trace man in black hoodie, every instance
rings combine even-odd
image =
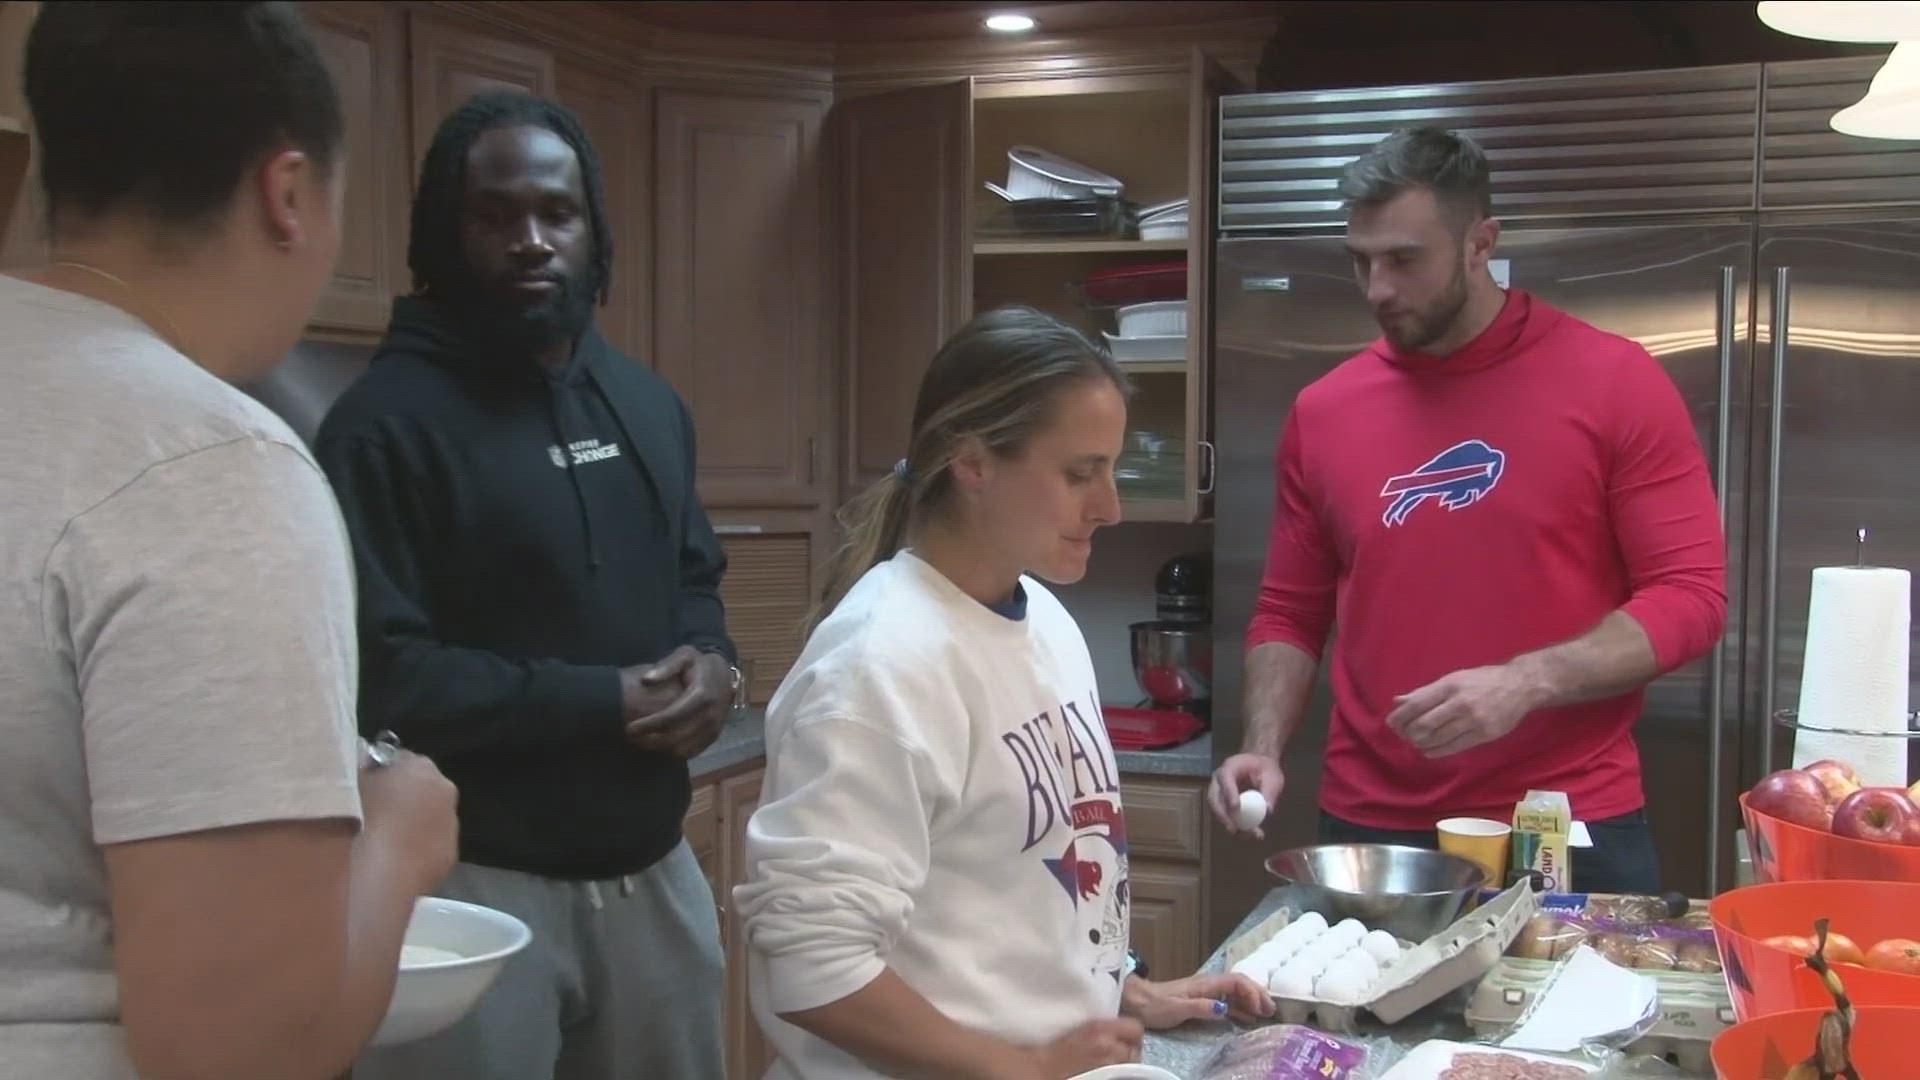
[[[726,562],[694,489],[694,435],[688,409],[660,378],[612,348],[592,327],[592,307],[605,297],[613,261],[596,156],[576,120],[564,107],[516,93],[473,98],[443,121],[423,165],[408,254],[417,292],[399,299],[371,370],[334,405],[317,438],[317,455],[336,487],[350,531],[359,578],[363,729],[391,728],[408,747],[431,756],[460,788],[461,864],[438,893],[512,912],[535,933],[469,1018],[444,1035],[362,1059],[355,1080],[707,1080],[721,1076],[721,956],[712,893],[680,831],[691,793],[687,760],[713,742],[739,680],[717,590]]]

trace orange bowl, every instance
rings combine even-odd
[[[1717,1080],[1781,1080],[1791,1065],[1810,1057],[1824,1009],[1809,1009],[1771,1015],[1727,1028],[1714,1039],[1710,1052]],[[1869,1007],[1860,1009],[1851,1043],[1852,1058],[1863,1080],[1903,1080],[1914,1075],[1913,1031],[1920,1029],[1920,1008]]]
[[[1801,1009],[1831,1007],[1831,999],[1819,978],[1797,954],[1761,942],[1776,935],[1813,936],[1815,920],[1827,917],[1831,931],[1847,936],[1864,951],[1886,938],[1920,939],[1920,883],[1867,881],[1812,881],[1758,885],[1732,890],[1710,901],[1709,912],[1736,1017],[1745,1020]],[[1850,998],[1857,1005],[1920,1007],[1920,977],[1848,964],[1835,966]]]
[[[1920,882],[1920,846],[1889,844],[1848,838],[1793,823],[1758,812],[1751,807],[1745,793],[1739,799],[1748,834],[1748,841],[1757,880],[1764,882],[1827,880],[1859,880]]]

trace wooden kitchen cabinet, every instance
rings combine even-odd
[[[452,110],[475,94],[492,90],[517,90],[548,98],[555,96],[554,58],[546,51],[520,42],[479,34],[414,10],[409,13],[409,30],[412,112],[412,156],[415,177],[440,123]]]
[[[655,97],[655,363],[686,400],[698,428],[698,488],[708,507],[809,508],[823,504],[827,487],[822,434],[830,386],[823,359],[825,291],[822,286],[820,137],[826,99],[813,95],[663,87]]]
[[[745,828],[759,802],[764,772],[764,760],[760,759],[696,782],[684,829],[714,890],[719,917],[726,972],[722,1003],[722,1027],[727,1063],[727,1080],[760,1080],[774,1056],[752,1014],[748,994],[747,950],[744,932],[734,911],[731,888],[746,878]]]
[[[635,104],[644,100],[645,89],[626,79],[562,56],[556,67],[557,98],[577,115],[601,163],[605,208],[614,255],[608,299],[595,315],[600,332],[619,350],[643,363],[651,364],[647,331],[651,291],[651,186],[648,165],[651,140],[648,112]]]
[[[1182,66],[1131,75],[974,84],[965,97],[951,84],[851,100],[836,106],[836,157],[842,180],[843,331],[848,359],[846,494],[904,454],[913,393],[935,346],[962,321],[949,298],[965,294],[967,314],[1006,304],[1029,304],[1062,318],[1100,343],[1102,331],[1116,331],[1113,313],[1088,306],[1077,287],[1093,271],[1186,257],[1190,329],[1184,360],[1129,366],[1138,388],[1130,409],[1130,428],[1167,436],[1184,449],[1185,476],[1179,489],[1122,492],[1127,520],[1189,522],[1209,516],[1214,463],[1209,392],[1213,161],[1218,96],[1234,87],[1233,77],[1195,49]],[[1006,183],[1010,147],[1036,145],[1116,176],[1126,185],[1125,198],[1142,206],[1183,197],[1190,199],[1190,226],[1185,240],[1153,241],[986,235],[978,228],[1005,208],[983,185]],[[894,152],[863,132],[883,133],[902,147]],[[951,149],[956,139],[971,143],[969,152]]]
[[[1127,775],[1122,778],[1121,798],[1127,826],[1132,943],[1154,979],[1180,978],[1193,973],[1206,955],[1201,927],[1205,904],[1205,873],[1208,839],[1205,781],[1197,778]]]
[[[729,1077],[733,1080],[759,1080],[771,1064],[774,1055],[750,1009],[746,935],[740,923],[731,896],[732,887],[744,881],[749,871],[745,849],[745,828],[760,799],[765,768],[758,766],[745,773],[720,782],[719,790],[722,818],[726,828],[727,852],[723,863],[726,869],[727,893],[722,899],[723,935],[726,951],[727,981],[725,1007]]]
[[[838,254],[843,276],[844,367],[842,499],[846,499],[887,474],[906,453],[919,382],[940,344],[972,314],[970,195],[963,185],[972,172],[972,83],[963,81],[853,99],[835,105],[828,128],[837,181]]]
[[[749,703],[759,706],[768,702],[797,659],[804,644],[807,617],[821,590],[818,569],[824,558],[826,528],[816,511],[749,511],[713,510],[711,517],[729,563],[720,587],[729,633],[738,651]]]
[[[393,296],[411,290],[406,260],[410,199],[409,144],[407,126],[405,25],[400,11],[387,5],[330,0],[304,4],[304,12],[318,45],[334,75],[345,121],[344,196],[340,254],[333,273],[317,302],[311,322],[316,331],[374,336],[385,332]]]

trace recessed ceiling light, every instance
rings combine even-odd
[[[987,29],[1004,33],[1015,33],[1024,32],[1034,29],[1036,22],[1031,16],[1014,13],[1003,13],[989,16],[983,21]]]

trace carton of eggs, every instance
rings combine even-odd
[[[1370,989],[1378,982],[1383,971],[1397,960],[1403,951],[1398,941],[1384,931],[1370,931],[1355,919],[1345,919],[1331,926],[1319,914],[1308,912],[1290,923],[1232,969],[1263,985],[1277,998],[1301,1001],[1358,1002],[1366,1000]]]

